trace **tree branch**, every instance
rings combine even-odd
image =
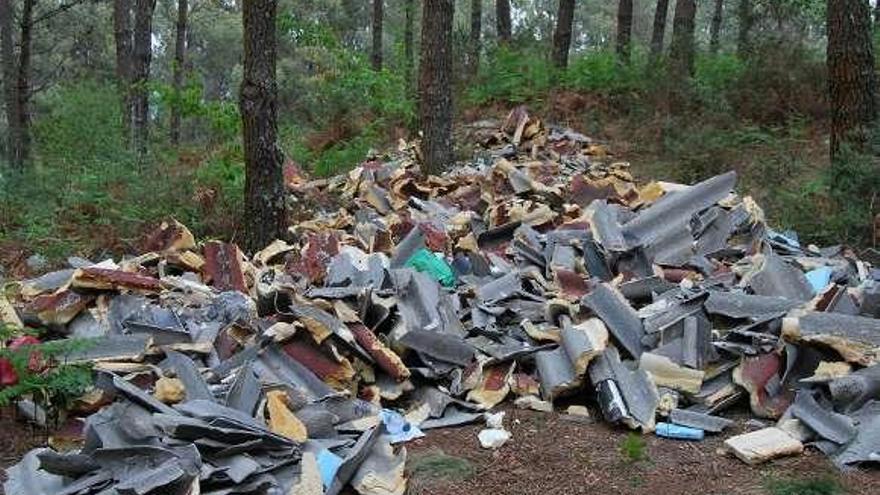
[[[60,5],[56,8],[48,11],[35,18],[31,21],[30,25],[33,26],[46,21],[52,18],[57,15],[67,11],[76,6],[80,4],[85,3],[86,0],[71,0],[71,1],[64,3]]]

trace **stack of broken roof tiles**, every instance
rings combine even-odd
[[[595,405],[607,422],[669,436],[670,426],[719,434],[733,422],[718,415],[737,403],[747,404],[754,416],[775,420],[776,425],[727,439],[728,450],[750,464],[802,451],[805,444],[820,449],[841,467],[880,461],[880,273],[848,249],[801,246],[793,235],[769,229],[757,204],[734,193],[736,174],[727,173],[691,186],[658,182],[636,186],[625,164],[609,164],[604,147],[573,131],[546,128],[519,108],[498,128],[474,132],[483,149],[472,162],[440,176],[420,177],[410,148],[365,163],[345,176],[321,181],[293,180],[292,202],[335,195],[343,208],[317,209],[290,228],[290,235],[248,258],[234,245],[213,241],[198,245],[187,228],[173,220],[162,224],[146,241],[144,254],[117,262],[70,259],[70,268],[19,283],[16,298],[2,302],[4,317],[88,342],[66,356],[67,361],[94,363],[96,388],[88,394],[92,415],[77,419],[82,434],[68,450],[37,449],[9,471],[6,494],[335,494],[348,484],[362,494],[404,493],[405,449],[396,445],[421,430],[472,423],[513,395],[517,406],[548,411],[556,399]]]

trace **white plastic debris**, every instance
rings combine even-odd
[[[486,421],[487,428],[483,430],[478,434],[478,438],[482,447],[489,449],[496,449],[502,446],[511,438],[511,434],[503,426],[503,420],[506,412],[490,413],[488,412],[483,414]]]
[[[495,449],[499,448],[507,442],[511,437],[510,432],[502,429],[484,429],[478,434],[478,438],[482,447],[489,449]]]
[[[487,427],[490,429],[503,429],[503,420],[506,412],[490,413],[484,413]]]

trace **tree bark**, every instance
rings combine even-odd
[[[424,0],[423,7],[419,87],[419,114],[422,133],[421,151],[426,174],[437,174],[453,162],[454,158],[452,135],[453,103],[452,98],[452,33],[454,10],[454,0]]]
[[[858,151],[864,151],[878,114],[876,96],[877,86],[874,63],[869,6],[864,0],[829,0],[827,7],[827,61],[831,110],[831,131],[830,154],[833,165],[836,161],[844,144]]]
[[[509,43],[512,38],[512,31],[511,8],[509,0],[496,0],[496,22],[497,36],[500,43]]]
[[[376,71],[381,71],[383,63],[383,34],[384,0],[373,0],[372,23],[372,45],[371,60],[372,68]]]
[[[480,58],[482,47],[481,37],[482,27],[482,4],[483,0],[471,0],[471,24],[469,44],[470,45],[468,65],[469,75],[474,78],[479,73]]]
[[[119,94],[121,114],[123,137],[127,145],[131,144],[133,111],[132,104],[132,75],[133,43],[132,14],[132,0],[115,0],[113,4],[113,15],[116,56],[116,68],[117,86]]]
[[[245,165],[244,244],[247,251],[253,252],[264,247],[274,240],[283,237],[286,226],[285,199],[283,183],[283,156],[277,144],[276,28],[275,27],[277,0],[244,0],[242,4],[244,35],[244,66],[240,97]]]
[[[740,58],[744,59],[751,51],[751,32],[754,22],[754,14],[752,0],[740,0],[738,6],[738,13],[739,29],[737,39],[737,53]]]
[[[186,70],[187,34],[188,0],[178,0],[178,14],[176,26],[175,57],[173,72],[173,87],[175,98],[171,108],[170,131],[170,140],[173,145],[178,145],[180,141],[181,115],[182,95]]]
[[[715,6],[710,29],[710,51],[714,54],[718,52],[720,45],[720,37],[723,19],[723,10],[724,0],[715,0]]]
[[[633,19],[633,0],[619,0],[617,22],[617,44],[616,48],[619,59],[624,63],[628,63],[630,59],[631,45],[631,38]]]
[[[572,32],[575,4],[575,0],[559,0],[557,20],[553,38],[553,54],[552,58],[555,66],[559,68],[566,68],[568,64],[568,60],[572,36]]]
[[[695,26],[696,0],[677,0],[674,13],[673,30],[670,58],[673,76],[684,82],[693,74],[694,66],[694,44]]]
[[[133,98],[133,141],[134,147],[140,155],[146,155],[149,138],[149,91],[147,86],[149,82],[152,53],[152,19],[156,0],[135,0],[135,16],[133,46],[133,68],[132,72]]]
[[[19,56],[17,66],[16,103],[15,114],[18,119],[17,126],[17,136],[15,166],[22,170],[30,163],[30,145],[31,141],[30,130],[30,108],[31,88],[30,84],[32,61],[31,52],[32,48],[33,24],[33,11],[36,0],[24,0],[20,22]]]
[[[878,2],[875,6],[873,12],[873,20],[874,24],[880,24],[880,2]]]
[[[5,110],[8,128],[6,147],[6,155],[8,162],[13,169],[20,170],[23,165],[20,160],[19,149],[20,132],[19,127],[19,118],[16,112],[18,106],[16,90],[17,86],[17,78],[13,36],[13,14],[10,0],[0,0],[0,55],[2,62]]]
[[[413,34],[415,13],[415,0],[405,0],[405,14],[404,37],[404,48],[405,68],[406,86],[410,96],[412,93],[414,62]]]
[[[669,0],[657,0],[653,26],[653,30],[651,42],[650,55],[651,60],[655,61],[659,58],[663,51],[664,41],[668,11]]]

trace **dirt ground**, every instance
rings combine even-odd
[[[47,432],[39,428],[35,428],[24,422],[18,420],[12,408],[5,407],[0,409],[0,495],[5,494],[1,483],[6,481],[5,468],[15,464],[31,449],[46,443],[47,439]]]
[[[620,451],[628,434],[622,430],[556,413],[543,413],[508,409],[504,424],[512,433],[512,439],[497,451],[481,450],[477,438],[480,425],[429,431],[426,437],[407,444],[410,468],[421,459],[443,453],[463,460],[467,472],[439,478],[429,471],[411,472],[408,493],[412,495],[500,495],[557,494],[660,495],[685,493],[689,495],[777,495],[768,488],[774,480],[835,480],[843,489],[839,492],[783,492],[787,495],[830,495],[837,493],[856,495],[880,495],[880,470],[856,470],[841,474],[819,452],[808,449],[802,456],[777,460],[761,467],[752,467],[718,452],[724,438],[744,430],[743,420],[738,421],[734,431],[699,442],[683,442],[644,436],[646,460],[634,462]],[[11,411],[4,409],[0,411],[0,462],[3,468],[13,465],[30,449],[45,443],[46,433],[15,419]],[[0,480],[5,480],[5,472],[0,471]]]
[[[808,449],[802,456],[776,460],[763,466],[753,467],[719,452],[725,438],[744,431],[744,421],[740,420],[732,431],[696,443],[663,439],[650,435],[644,437],[647,460],[632,463],[620,450],[627,437],[626,432],[601,423],[589,424],[564,415],[508,409],[505,423],[513,438],[497,451],[481,450],[477,437],[480,425],[430,431],[427,436],[406,445],[411,461],[425,455],[436,455],[438,449],[446,454],[467,459],[473,466],[472,475],[442,479],[416,474],[410,479],[410,493],[421,495],[485,494],[491,495],[562,494],[654,495],[678,494],[697,495],[776,495],[769,489],[774,482],[792,480],[834,480],[841,486],[841,493],[856,495],[880,495],[880,469],[840,472],[818,451]],[[810,492],[809,495],[819,495],[824,492]]]

